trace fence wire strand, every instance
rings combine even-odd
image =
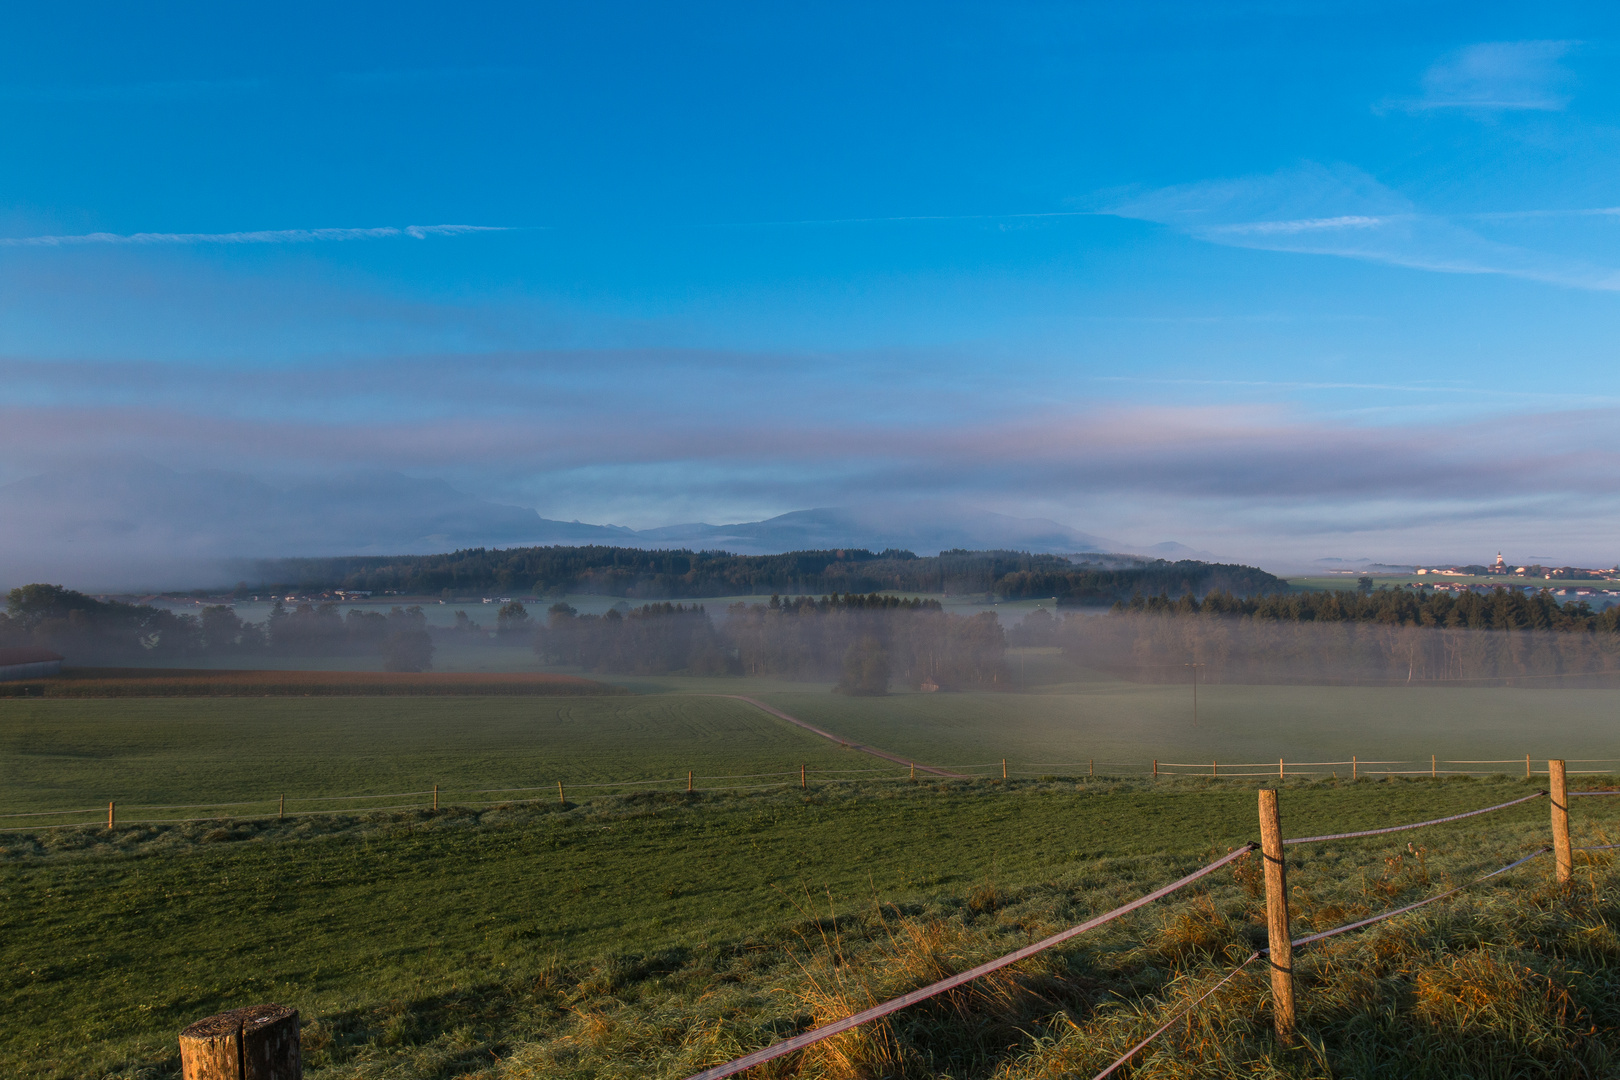
[[[1546,791],[1539,791],[1534,794],[1500,804],[1476,810],[1440,818],[1419,822],[1376,829],[1308,837],[1283,839],[1282,843],[1287,845],[1364,837],[1410,830],[1464,819],[1511,807],[1547,795]]]
[[[1552,850],[1546,846],[1525,857],[1464,884],[1418,902],[1365,919],[1292,941],[1292,946],[1298,948],[1392,918],[1454,895],[1468,888],[1510,871]],[[1128,1050],[1109,1066],[1094,1076],[1092,1080],[1104,1080],[1130,1061],[1133,1057],[1237,975],[1252,962],[1270,952],[1269,947],[1252,953],[1213,987],[1193,1001],[1180,1006],[1168,1021]]]
[[[688,1080],[719,1080],[797,1051],[818,1042],[894,1012],[1034,955],[1046,949],[1111,921],[1195,882],[1254,850],[1257,845],[1250,843],[1165,886],[1104,914],[999,958],[895,998],[841,1020],[830,1023],[728,1062],[692,1075]]]

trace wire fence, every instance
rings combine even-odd
[[[1554,851],[1562,881],[1571,862],[1566,808],[1570,796],[1620,795],[1620,789],[1567,792],[1566,776],[1610,772],[1602,769],[1570,770],[1568,764],[1620,764],[1620,759],[1549,760],[1544,770],[1533,770],[1534,759],[1441,760],[1432,756],[1426,769],[1389,769],[1385,766],[1423,763],[1388,759],[1364,760],[1354,756],[1347,761],[1305,762],[1240,762],[1208,765],[1157,761],[1145,762],[1092,761],[1063,763],[1002,761],[948,766],[924,766],[905,761],[905,768],[812,769],[807,765],[782,771],[698,776],[694,769],[672,777],[457,789],[439,785],[412,791],[353,795],[275,795],[259,799],[180,804],[124,804],[124,814],[175,811],[264,809],[264,813],[122,818],[122,824],[166,824],[273,817],[278,819],[446,808],[534,804],[553,800],[566,808],[569,788],[610,796],[648,791],[738,791],[918,780],[935,783],[951,780],[942,770],[960,773],[959,780],[1059,778],[1055,770],[1069,770],[1063,779],[1203,775],[1218,778],[1319,776],[1349,765],[1352,777],[1429,775],[1434,778],[1499,770],[1458,769],[1451,766],[1523,765],[1527,777],[1544,771],[1553,783],[1554,848],[1545,847],[1471,881],[1414,903],[1289,942],[1289,948],[1301,948],[1390,919],[1455,895]],[[862,1011],[693,1075],[689,1080],[720,1080],[789,1054],[952,989],[1104,925],[1192,884],[1262,847],[1251,842],[1146,895],[1033,944]],[[1540,792],[1459,814],[1374,829],[1292,838],[1276,837],[1265,857],[1280,864],[1284,846],[1366,838],[1451,823],[1501,811],[1547,796]],[[0,814],[0,821],[72,816],[82,820],[0,828],[3,833],[102,827],[98,817],[105,812],[108,830],[119,824],[116,799],[106,805],[72,810],[40,810]],[[1256,960],[1268,955],[1271,947],[1255,951],[1199,997],[1179,1007],[1166,1022],[1093,1079],[1107,1078]],[[479,796],[540,794],[532,798],[479,798]],[[414,800],[377,806],[383,800]],[[1578,850],[1607,850],[1619,844]],[[716,783],[761,780],[769,783]]]
[[[1011,759],[956,765],[929,765],[907,762],[900,766],[832,769],[804,766],[772,772],[700,775],[692,771],[668,777],[613,780],[552,780],[542,784],[501,787],[431,787],[410,791],[355,795],[288,794],[184,804],[124,802],[116,799],[91,808],[0,813],[0,834],[74,828],[191,822],[228,818],[296,818],[323,814],[346,815],[455,807],[467,808],[545,803],[569,805],[567,793],[583,791],[609,796],[649,791],[688,792],[740,792],[795,787],[919,781],[942,783],[981,780],[1051,780],[1201,777],[1234,780],[1337,777],[1347,767],[1351,779],[1403,776],[1445,776],[1503,774],[1501,769],[1458,768],[1454,766],[1521,766],[1527,779],[1547,772],[1536,759],[1447,760],[1430,757],[1427,768],[1389,769],[1382,766],[1424,764],[1417,761],[1353,758],[1342,761],[1219,762],[1199,763],[1152,761],[1017,762]],[[1610,775],[1620,773],[1620,759],[1570,759],[1570,764],[1611,765],[1610,769],[1567,770],[1569,775]],[[222,811],[213,815],[181,816],[170,811]],[[1618,790],[1574,792],[1570,795],[1620,794]],[[383,800],[409,800],[385,806],[370,805]],[[22,824],[24,820],[53,819],[57,821]]]
[[[1557,857],[1559,881],[1567,880],[1571,859],[1567,814],[1568,793],[1566,789],[1567,762],[1548,762],[1552,791],[1554,845],[1545,846],[1472,880],[1416,902],[1296,939],[1288,935],[1287,892],[1282,871],[1284,848],[1288,845],[1366,838],[1441,825],[1509,809],[1548,796],[1547,790],[1468,812],[1383,828],[1307,837],[1283,838],[1277,823],[1275,794],[1269,804],[1271,839],[1267,840],[1267,792],[1261,791],[1262,843],[1249,843],[1144,896],[1031,945],[834,1022],[829,1023],[692,1075],[688,1080],[719,1080],[802,1050],[814,1044],[937,995],[1099,927],[1176,892],[1261,848],[1268,863],[1266,901],[1271,944],[1250,954],[1208,990],[1173,1010],[1170,1018],[1092,1078],[1104,1080],[1126,1066],[1138,1054],[1257,960],[1270,955],[1280,940],[1288,946],[1282,960],[1273,964],[1273,1001],[1279,1032],[1292,1028],[1293,1000],[1292,949],[1302,948],[1391,919],[1441,901],[1521,867],[1551,851]],[[1278,1002],[1279,977],[1285,981],[1286,1007]],[[1609,850],[1619,844],[1578,850]],[[1500,764],[1493,761],[1456,764]]]

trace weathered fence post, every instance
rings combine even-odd
[[[274,1003],[229,1011],[197,1021],[179,1034],[183,1080],[302,1080],[298,1011]]]
[[[1154,759],[1152,769],[1152,775],[1155,780],[1159,773],[1157,759]]]
[[[1004,758],[1002,761],[1002,765],[1003,779],[1006,780],[1008,776],[1007,760]]]
[[[284,818],[285,804],[285,794],[280,794],[278,801],[278,821],[283,820]]]
[[[1437,768],[1436,770],[1437,761],[1435,755],[1431,755],[1431,779],[1437,779]]]
[[[1551,801],[1551,819],[1555,860],[1555,875],[1557,883],[1566,884],[1572,876],[1572,856],[1568,817],[1568,804],[1566,764],[1564,760],[1549,760],[1548,765]]]
[[[1094,759],[1088,759],[1088,777],[1094,777]]]
[[[110,830],[114,829],[115,823],[115,803],[109,800],[107,814],[107,829]]]
[[[807,784],[806,773],[807,767],[805,764],[801,764],[801,789],[807,789]]]
[[[689,769],[687,793],[691,793],[694,789],[694,772]]]
[[[1529,754],[1526,754],[1525,761],[1525,775],[1526,779],[1530,779],[1532,774],[1531,771],[1531,759]]]
[[[1356,780],[1358,776],[1358,758],[1353,754],[1352,761],[1352,781]]]
[[[1218,777],[1218,761],[1212,760],[1212,777]]]
[[[438,808],[439,798],[439,785],[435,784],[433,788],[432,801],[432,810],[436,812]]]
[[[563,782],[559,780],[557,783],[559,798],[559,805],[566,808],[566,803],[564,795],[564,789]]]
[[[1275,1031],[1280,1042],[1291,1043],[1295,1020],[1295,1002],[1285,868],[1277,790],[1261,789],[1259,793],[1259,811],[1267,911],[1267,923]]]
[[[1284,759],[1280,758],[1279,761],[1279,781],[1285,780],[1285,774]]]
[[[916,769],[915,762],[910,762],[910,779],[913,783],[916,778],[915,771]]]

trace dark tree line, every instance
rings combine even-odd
[[[936,601],[880,595],[774,596],[769,604],[732,604],[718,626],[701,605],[650,604],[624,614],[582,615],[566,604],[552,605],[546,624],[535,632],[535,649],[543,660],[603,673],[724,675],[753,674],[808,681],[836,681],[843,692],[862,694],[886,693],[892,678],[914,688],[994,687],[1003,684],[1004,635],[993,612],[966,617],[946,613]]]
[[[1054,596],[1063,603],[1104,604],[1140,593],[1229,591],[1245,595],[1284,589],[1286,583],[1253,567],[1185,561],[1111,559],[1090,565],[1061,556],[1005,551],[950,551],[924,558],[907,551],[827,550],[750,557],[725,553],[590,546],[466,550],[440,555],[279,560],[258,565],[255,579],[278,591],[359,590],[435,596],[518,592],[535,595],[591,594],[662,600],[773,593],[824,595],[884,591],[994,594],[1010,598]]]
[[[1160,560],[1139,567],[1118,569],[1078,567],[1016,571],[1005,575],[996,582],[995,592],[1009,599],[1054,597],[1060,605],[1102,605],[1144,594],[1159,593],[1200,596],[1216,592],[1255,597],[1281,592],[1287,588],[1287,582],[1257,568],[1234,564],[1218,564],[1187,560],[1172,562]]]
[[[1330,592],[1247,598],[1215,593],[1204,598],[1138,597],[1103,616],[1070,616],[1048,634],[1080,663],[1148,681],[1187,682],[1191,663],[1202,664],[1200,678],[1213,682],[1447,682],[1486,679],[1530,679],[1525,685],[1551,685],[1587,675],[1596,687],[1620,684],[1620,608],[1596,613],[1585,602],[1561,603],[1548,594],[1499,589],[1488,594],[1424,595],[1408,590],[1380,590],[1365,594]]]
[[[34,584],[9,591],[6,614],[0,615],[0,645],[40,645],[62,653],[71,665],[108,666],[131,663],[176,664],[207,657],[225,658],[271,655],[383,655],[388,670],[421,671],[431,666],[433,644],[422,609],[394,607],[388,614],[353,610],[344,615],[334,604],[301,604],[290,611],[278,602],[263,625],[243,621],[226,605],[208,606],[196,614],[178,613],[153,606],[104,601],[58,586]]]
[[[60,652],[72,662],[84,664],[112,664],[140,661],[149,658],[170,661],[196,656],[213,647],[221,647],[235,630],[218,613],[230,615],[229,608],[206,608],[201,617],[179,614],[151,606],[103,601],[59,586],[35,584],[9,590],[5,615],[0,615],[0,645],[38,645]]]
[[[1620,630],[1620,606],[1596,613],[1586,601],[1561,602],[1548,591],[1529,592],[1499,587],[1487,593],[1461,593],[1386,588],[1368,592],[1323,591],[1279,595],[1235,596],[1228,592],[1216,592],[1203,597],[1135,596],[1127,603],[1116,604],[1115,611],[1184,615],[1240,615],[1263,621],[1304,622],[1370,622],[1399,625],[1480,629],[1533,629],[1614,633]]]

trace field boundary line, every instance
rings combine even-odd
[[[91,808],[93,809],[77,810],[51,811],[28,812],[0,814],[0,818],[15,818],[49,816],[64,816],[77,814],[104,813],[104,807]]]
[[[711,696],[742,701],[808,731],[853,750],[871,755],[901,765],[911,766],[919,771],[950,779],[973,779],[971,777],[944,769],[924,765],[892,753],[848,739],[796,718],[755,698],[743,695],[721,694]]]
[[[1111,911],[996,959],[897,997],[889,1001],[785,1040],[727,1063],[694,1074],[687,1080],[719,1080],[791,1053],[875,1019],[879,1018],[1032,956],[1046,949],[1111,921],[1180,889],[1251,853],[1258,846],[1251,842],[1175,881]]]

